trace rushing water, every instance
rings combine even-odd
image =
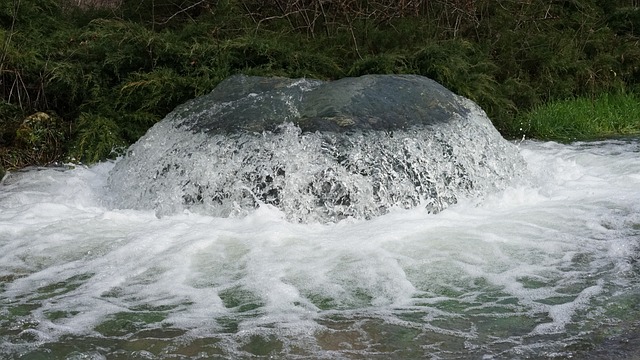
[[[421,204],[436,213],[464,197],[472,197],[503,188],[524,173],[524,161],[513,146],[504,140],[481,108],[470,100],[454,94],[434,81],[418,75],[370,75],[327,82],[293,79],[237,76],[227,79],[208,94],[182,104],[155,125],[128,150],[128,155],[113,168],[108,181],[115,208],[154,209],[160,215],[172,214],[184,209],[203,214],[223,216],[251,212],[260,203],[274,206],[283,212],[288,220],[304,222],[333,222],[347,218],[367,219],[386,213],[392,208],[410,208]]]
[[[75,170],[38,169],[10,174],[0,186],[0,350],[1,358],[48,359],[161,359],[266,357],[300,359],[358,359],[561,358],[626,357],[637,352],[640,311],[640,143],[636,139],[567,145],[527,142],[518,145],[531,174],[524,181],[479,198],[463,200],[434,215],[422,207],[395,210],[369,220],[348,219],[328,224],[291,222],[276,208],[266,205],[247,215],[223,218],[188,212],[158,217],[153,210],[118,210],[106,205],[105,187],[112,162]]]

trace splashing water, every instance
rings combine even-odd
[[[636,344],[640,318],[640,274],[638,249],[640,238],[640,142],[631,140],[565,145],[524,141],[518,150],[527,163],[528,182],[518,182],[479,198],[463,198],[435,215],[424,208],[396,209],[371,219],[349,219],[329,224],[289,222],[285,213],[272,206],[262,206],[242,217],[219,217],[186,211],[157,218],[155,211],[110,208],[105,185],[113,164],[63,171],[44,169],[10,174],[0,188],[0,352],[3,358],[182,359],[190,358],[403,359],[631,358],[638,350]]]
[[[87,168],[34,170],[11,174],[0,187],[0,354],[5,358],[179,359],[192,358],[404,359],[609,357],[613,354],[633,355],[640,349],[614,345],[633,342],[640,326],[638,248],[640,240],[640,144],[635,140],[566,145],[525,142],[518,147],[503,140],[478,106],[421,77],[401,76],[380,80],[397,88],[418,83],[436,91],[425,109],[423,92],[400,94],[374,91],[377,77],[341,82],[334,87],[307,80],[258,79],[257,93],[245,91],[256,79],[236,78],[207,97],[182,105],[135,144],[124,159]],[[389,104],[414,104],[390,114],[381,113]],[[366,115],[343,116],[354,105]]]
[[[455,95],[429,79],[413,76],[382,76],[341,80],[331,83],[304,80],[234,77],[208,95],[181,106],[154,127],[130,149],[129,153],[112,171],[109,180],[114,208],[153,209],[160,215],[176,214],[184,210],[218,216],[245,215],[260,206],[274,206],[286,214],[287,219],[302,222],[331,222],[350,217],[367,219],[384,214],[394,208],[426,207],[430,212],[438,212],[462,198],[476,197],[504,188],[525,172],[524,162],[514,146],[503,139],[480,108],[469,100]],[[246,81],[259,93],[248,92]]]

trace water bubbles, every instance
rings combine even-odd
[[[464,118],[445,125],[394,131],[352,131],[348,133],[304,133],[294,124],[284,124],[271,131],[254,134],[244,133],[231,136],[223,135],[204,136],[174,129],[166,133],[149,136],[133,147],[136,156],[125,158],[116,166],[109,180],[114,197],[113,206],[140,209],[154,209],[161,215],[187,210],[220,216],[246,213],[264,205],[273,205],[282,210],[290,220],[306,222],[331,222],[350,217],[367,219],[387,213],[390,209],[423,206],[435,213],[465,197],[474,197],[503,188],[525,168],[515,148],[493,133],[464,126]],[[161,137],[170,144],[166,149],[150,143]],[[460,134],[460,127],[465,127],[466,134]]]
[[[130,149],[129,154],[115,166],[109,179],[114,208],[153,209],[159,215],[175,214],[185,210],[216,216],[243,216],[264,205],[276,206],[293,222],[336,222],[347,218],[368,219],[385,214],[395,208],[405,209],[422,206],[435,213],[464,198],[475,197],[506,187],[524,171],[524,162],[514,146],[503,139],[480,108],[469,100],[458,96],[431,80],[420,76],[398,75],[349,78],[327,83],[303,79],[267,78],[237,76],[227,79],[209,94],[181,106],[156,125]]]
[[[100,205],[110,165],[64,171],[44,170],[15,174],[0,194],[0,291],[0,354],[5,357],[46,358],[268,358],[544,358],[552,356],[588,358],[604,338],[636,340],[638,318],[638,236],[640,228],[638,153],[623,151],[627,145],[611,143],[592,146],[524,142],[521,150],[536,180],[485,195],[483,199],[463,199],[434,215],[421,206],[408,210],[395,209],[366,221],[350,219],[327,224],[292,223],[280,208],[265,203],[238,218],[197,214],[197,199],[185,210],[159,218],[150,210],[116,210]],[[206,182],[219,168],[249,161],[257,188],[244,187],[253,202],[274,183],[282,190],[308,187],[308,178],[319,173],[317,187],[337,194],[354,189],[349,180],[379,178],[379,199],[404,199],[383,184],[382,174],[392,174],[395,183],[409,173],[421,182],[407,181],[407,189],[442,181],[473,192],[480,184],[452,176],[445,181],[430,171],[428,152],[456,157],[457,161],[437,164],[449,174],[463,174],[471,160],[459,160],[458,155],[475,152],[473,141],[462,141],[464,147],[441,145],[441,137],[424,137],[417,131],[389,134],[374,134],[375,143],[360,143],[373,135],[351,133],[347,139],[351,152],[336,146],[341,140],[284,127],[277,136],[268,133],[236,138],[243,148],[235,152],[227,137],[221,137],[215,148],[230,148],[220,159],[196,150],[185,156],[196,164],[187,168],[186,160],[156,180],[184,171],[203,174],[188,185],[207,195]],[[379,147],[389,161],[379,162],[369,149]],[[472,160],[491,164],[494,156],[484,153]],[[346,201],[333,202],[334,209],[349,207]],[[483,178],[484,164],[470,178]],[[324,152],[316,164],[307,160]],[[637,352],[637,342],[629,341],[631,350]],[[605,341],[601,355],[611,348]],[[202,141],[201,150],[212,145]],[[237,175],[230,183],[245,179]],[[256,153],[254,143],[263,144]]]

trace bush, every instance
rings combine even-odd
[[[70,152],[69,160],[77,162],[94,163],[101,160],[109,158],[114,158],[123,153],[126,147],[126,143],[120,133],[121,129],[114,120],[100,115],[86,113],[82,113],[79,118],[78,131],[78,135]]]
[[[349,76],[360,76],[368,74],[396,74],[413,73],[414,69],[409,60],[403,56],[387,54],[382,54],[378,55],[371,55],[359,60],[356,60],[348,71]]]
[[[179,104],[209,91],[220,81],[233,74],[331,79],[377,73],[416,73],[428,76],[453,90],[478,102],[504,136],[575,137],[588,132],[566,123],[562,129],[547,130],[531,118],[523,118],[528,111],[571,99],[599,99],[603,93],[640,93],[640,49],[638,45],[638,9],[603,0],[502,2],[479,0],[463,3],[454,0],[401,2],[345,0],[328,2],[284,0],[273,3],[261,1],[219,1],[123,0],[119,6],[107,9],[72,7],[72,0],[13,0],[0,2],[0,162],[7,168],[45,161],[32,153],[29,144],[15,134],[26,115],[42,112],[58,115],[64,131],[64,144],[51,151],[51,158],[64,158],[63,149],[72,157],[90,163],[115,154],[139,138],[146,130]],[[628,125],[610,128],[595,126],[608,134],[612,131],[628,132]],[[83,3],[98,4],[97,0],[88,0]],[[570,121],[584,121],[584,115]]]

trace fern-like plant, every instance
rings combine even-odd
[[[94,163],[107,158],[113,158],[123,153],[126,145],[120,134],[120,129],[116,122],[111,119],[104,116],[88,113],[82,113],[79,118],[78,133],[76,143],[71,152],[71,160]]]

